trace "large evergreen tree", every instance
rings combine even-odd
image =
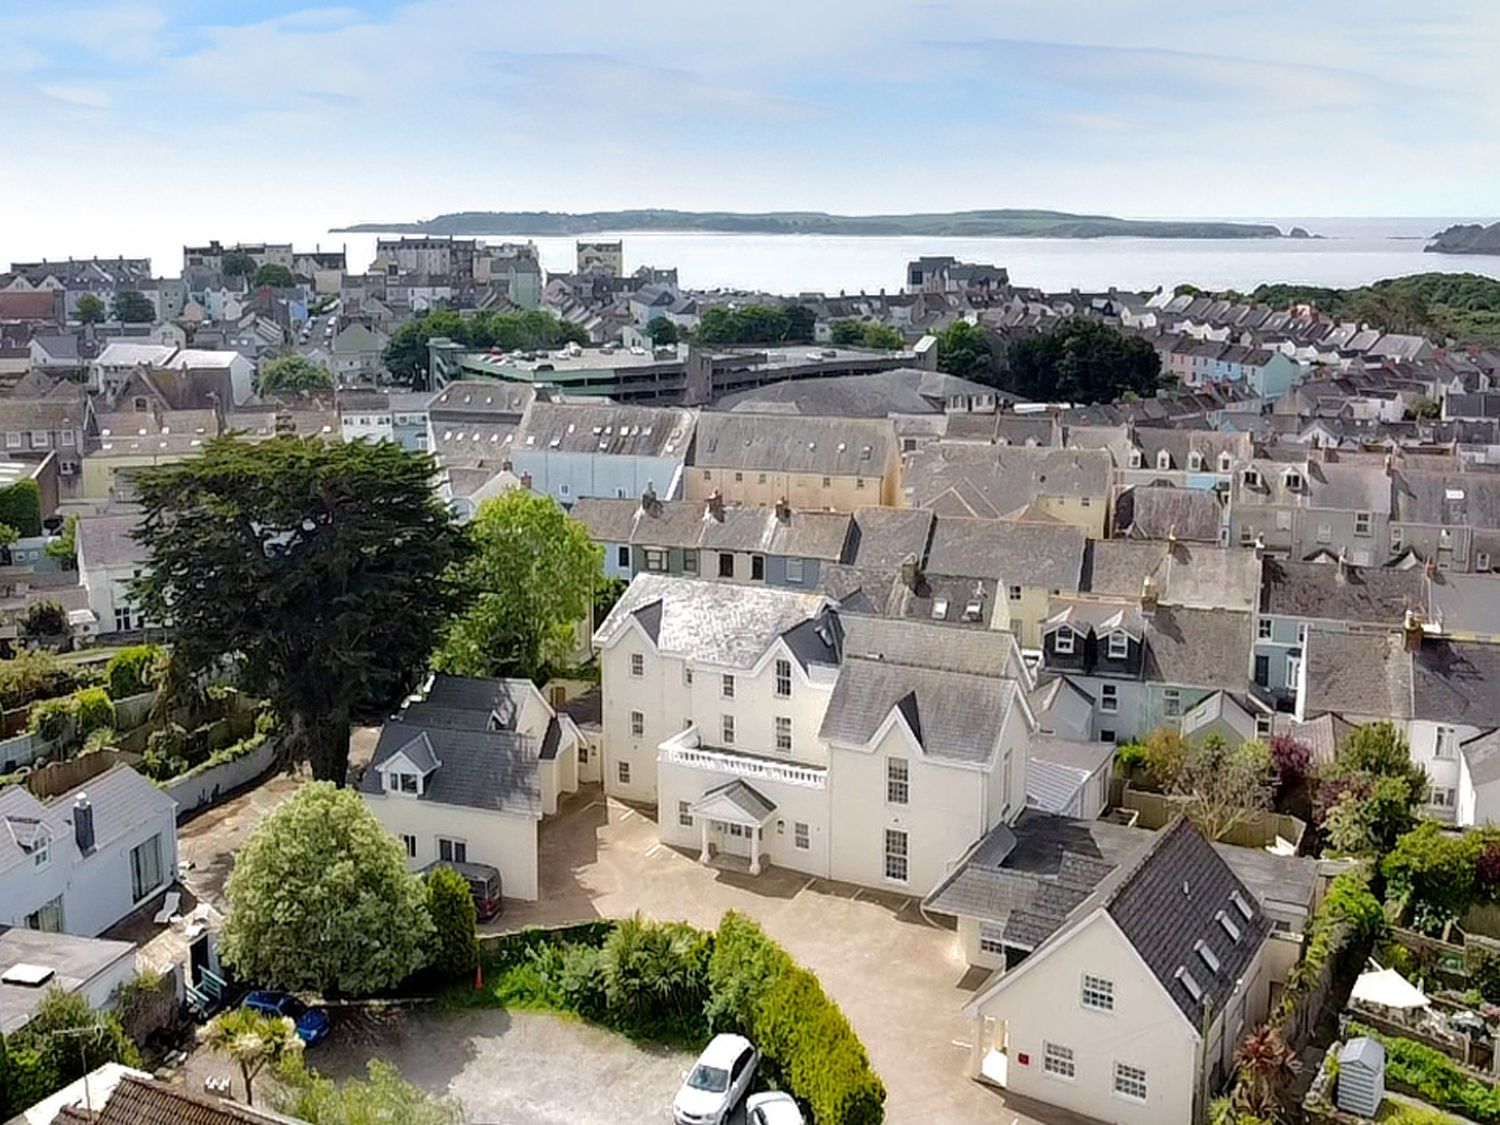
[[[1113,401],[1127,393],[1153,397],[1158,387],[1161,368],[1160,356],[1145,338],[1126,334],[1101,321],[1083,317],[1066,319],[1052,329],[1017,338],[1006,351],[1007,371],[1001,383],[1009,391],[1028,399],[1088,404]]]
[[[213,439],[196,460],[141,470],[135,481],[144,515],[138,534],[149,561],[136,590],[146,617],[172,625],[175,661],[188,674],[209,668],[225,657],[237,658],[244,688],[272,702],[286,735],[282,753],[289,760],[307,759],[316,777],[342,784],[346,776],[351,711],[392,706],[424,672],[440,627],[454,607],[455,589],[446,581],[450,566],[465,552],[461,532],[431,489],[434,465],[427,455],[407,452],[390,443],[339,442],[283,437],[254,445],[230,438]]]

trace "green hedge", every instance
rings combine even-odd
[[[1279,1015],[1283,1021],[1293,1012],[1297,1003],[1316,985],[1331,960],[1335,971],[1350,961],[1362,965],[1385,924],[1383,907],[1370,889],[1371,875],[1366,868],[1358,868],[1336,876],[1308,926],[1304,954],[1291,973],[1283,995]]]
[[[136,645],[120,649],[108,662],[105,673],[110,697],[116,700],[128,698],[145,692],[153,686],[154,670],[160,651],[156,645]]]
[[[715,1031],[737,1030],[755,1042],[788,1090],[811,1109],[818,1125],[871,1125],[882,1121],[886,1089],[871,1067],[867,1054],[841,1010],[826,995],[814,975],[801,968],[750,919],[732,911],[721,920],[709,965],[709,1016]]]
[[[1368,1037],[1380,1042],[1386,1051],[1386,1074],[1388,1082],[1410,1089],[1431,1105],[1458,1113],[1484,1125],[1500,1122],[1500,1090],[1462,1071],[1454,1061],[1440,1051],[1410,1039],[1384,1035],[1356,1022],[1351,1022],[1348,1029],[1351,1035]]]

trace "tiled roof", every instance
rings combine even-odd
[[[1424,609],[1426,580],[1421,569],[1361,568],[1336,564],[1267,559],[1263,563],[1260,612],[1277,616],[1400,626],[1407,611]]]
[[[151,1079],[143,1079],[127,1075],[117,1084],[104,1108],[93,1116],[94,1125],[268,1125],[272,1123],[296,1124],[296,1120],[258,1108],[249,1107],[233,1101],[198,1094]]]

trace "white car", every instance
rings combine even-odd
[[[760,1058],[759,1053],[747,1039],[734,1034],[719,1034],[703,1050],[692,1070],[687,1075],[673,1102],[673,1119],[676,1125],[723,1125],[750,1086]]]
[[[753,1094],[746,1103],[746,1115],[747,1125],[805,1125],[805,1120],[796,1102],[788,1093],[778,1091]]]

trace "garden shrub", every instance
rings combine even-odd
[[[707,995],[707,970],[712,938],[683,922],[654,922],[637,914],[618,923],[603,945],[599,959],[600,975],[611,1018],[637,1030],[660,1024],[687,1035],[704,1023],[703,1013]]]
[[[1331,883],[1327,894],[1308,924],[1302,958],[1292,969],[1282,998],[1279,1019],[1286,1019],[1315,985],[1332,961],[1332,972],[1362,963],[1385,926],[1384,910],[1370,889],[1370,874],[1364,867],[1341,873]]]
[[[20,480],[0,491],[0,523],[13,528],[22,538],[40,536],[42,528],[39,486],[35,480]]]
[[[467,881],[451,867],[435,868],[427,877],[428,911],[436,928],[434,953],[431,962],[432,968],[441,975],[451,977],[472,971],[478,961],[477,920],[476,908]]]
[[[73,714],[71,696],[54,699],[48,699],[34,705],[31,709],[29,717],[29,730],[45,741],[51,742],[60,740],[69,732]]]
[[[71,697],[73,713],[77,723],[75,733],[76,737],[83,739],[91,732],[106,727],[113,727],[115,720],[114,704],[103,687],[93,687],[80,690]]]
[[[0,702],[6,709],[19,707],[38,700],[64,695],[71,692],[81,684],[81,672],[77,667],[63,663],[52,653],[38,650],[21,652],[12,659],[0,660]]]
[[[154,645],[137,645],[121,649],[110,659],[106,667],[106,680],[110,697],[119,700],[141,694],[153,687],[155,668],[161,651]]]
[[[1400,903],[1413,928],[1430,935],[1439,935],[1447,923],[1460,918],[1477,899],[1493,897],[1487,857],[1497,842],[1495,832],[1483,830],[1461,833],[1444,832],[1436,822],[1426,822],[1399,838],[1381,865],[1387,884],[1387,897]]]
[[[29,1022],[19,1031],[6,1038],[9,1090],[13,1110],[25,1109],[106,1062],[118,1062],[130,1066],[140,1066],[140,1055],[114,1014],[94,1011],[85,997],[54,987],[45,995]]]
[[[1433,1106],[1460,1114],[1484,1125],[1500,1124],[1500,1090],[1466,1073],[1451,1059],[1441,1051],[1410,1039],[1382,1034],[1355,1022],[1349,1024],[1349,1034],[1371,1037],[1383,1045],[1386,1052],[1386,1075],[1388,1084],[1408,1089]]]
[[[732,911],[724,917],[715,939],[709,974],[713,997],[709,1007],[716,1031],[733,1025],[755,1042],[789,1091],[812,1110],[814,1121],[835,1125],[867,1125],[883,1120],[884,1085],[871,1068],[867,1054],[841,1010],[829,999],[814,976],[798,966],[749,919]]]

